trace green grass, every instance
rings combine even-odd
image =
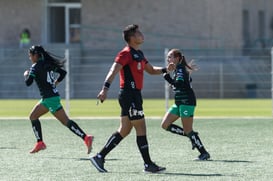
[[[253,119],[247,118],[220,118],[208,119],[196,118],[194,124],[195,129],[199,134],[205,146],[211,155],[212,160],[203,162],[192,161],[199,153],[195,150],[191,150],[191,145],[187,138],[172,134],[160,128],[160,119],[147,120],[148,139],[150,147],[150,153],[153,160],[158,164],[167,167],[166,173],[160,174],[145,174],[142,172],[143,168],[143,163],[135,141],[135,131],[132,131],[130,135],[126,138],[107,156],[106,160],[105,167],[110,172],[103,174],[98,172],[90,163],[83,141],[74,135],[57,121],[51,119],[47,120],[41,119],[43,129],[44,139],[47,145],[47,149],[36,154],[29,154],[29,151],[35,143],[35,139],[29,121],[20,119],[0,119],[0,162],[0,180],[75,180],[88,181],[92,180],[145,181],[185,180],[189,181],[198,180],[210,180],[214,181],[231,180],[270,180],[273,178],[272,167],[273,160],[272,153],[272,146],[273,128],[272,119],[268,118],[257,118]],[[118,128],[119,123],[118,119],[108,119],[97,120],[93,119],[75,120],[86,132],[91,133],[95,136],[95,140],[91,156],[99,151],[113,132]],[[93,105],[92,100],[88,104]],[[202,106],[202,100],[199,105]],[[179,120],[176,124],[180,124]]]
[[[272,99],[198,99],[198,103],[195,116],[200,117],[272,117]],[[119,105],[117,100],[113,99],[107,100],[102,104],[96,105],[96,100],[92,99],[84,99],[80,100],[70,100],[70,116],[75,117],[108,117],[119,116],[120,110]],[[37,102],[39,100],[8,100],[2,99],[0,102],[0,117],[27,117],[32,108]],[[144,99],[144,109],[146,116],[161,117],[165,114],[165,100],[161,99]],[[169,100],[169,105],[173,104],[173,100]],[[63,101],[64,108],[67,105],[63,99]]]

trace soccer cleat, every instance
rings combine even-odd
[[[107,172],[106,168],[105,170],[104,167],[104,162],[105,162],[104,158],[100,157],[97,155],[95,156],[90,158],[91,163],[92,163],[99,172]]]
[[[31,153],[35,153],[40,151],[41,150],[47,149],[46,148],[46,146],[44,142],[42,141],[38,141],[40,142],[37,142],[35,146],[30,152]]]
[[[194,159],[197,160],[202,161],[210,159],[210,154],[207,152],[201,154],[197,157],[199,158]]]
[[[92,149],[92,143],[94,139],[94,137],[90,135],[86,135],[84,139],[85,144],[87,147],[87,154],[91,154],[90,153]]]
[[[159,173],[167,169],[165,167],[161,167],[152,162],[151,164],[144,164],[144,172],[149,173]]]

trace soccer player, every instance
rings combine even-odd
[[[118,145],[131,131],[134,126],[136,133],[136,142],[144,162],[144,172],[157,173],[162,171],[166,168],[156,165],[151,159],[149,153],[149,148],[146,133],[146,128],[142,102],[143,102],[142,97],[141,90],[143,86],[143,82],[144,70],[150,74],[161,74],[163,68],[153,66],[149,63],[140,49],[140,45],[144,42],[144,37],[137,24],[127,25],[123,31],[123,37],[127,45],[118,54],[107,75],[103,86],[97,97],[102,102],[104,102],[111,84],[117,73],[119,73],[120,79],[120,83],[119,102],[121,109],[120,126],[117,131],[112,134],[100,152],[95,156],[91,158],[91,162],[99,172],[108,172],[104,167],[105,156]]]
[[[29,50],[29,58],[32,63],[31,69],[24,72],[25,82],[27,86],[30,86],[33,82],[35,80],[40,91],[42,98],[35,106],[31,112],[29,117],[31,121],[32,126],[37,142],[33,149],[29,153],[35,153],[40,151],[46,149],[46,145],[43,141],[41,124],[39,120],[40,117],[45,114],[49,111],[65,126],[69,128],[72,132],[83,139],[87,147],[87,151],[88,155],[91,151],[92,147],[93,136],[87,134],[72,120],[68,117],[63,108],[60,102],[60,96],[56,88],[57,84],[63,80],[67,72],[62,68],[64,64],[65,60],[52,54],[49,52],[45,51],[43,47],[39,45],[34,45]],[[58,73],[59,77],[55,77]]]
[[[167,59],[168,63],[167,70],[174,70],[174,78],[171,78],[170,74],[166,71],[163,75],[164,77],[169,83],[172,86],[175,93],[175,103],[168,111],[165,115],[163,119],[161,124],[162,128],[172,133],[177,134],[183,136],[187,136],[190,140],[192,144],[192,149],[197,148],[200,154],[196,160],[206,160],[210,158],[210,154],[206,150],[199,137],[197,132],[193,131],[193,122],[194,112],[196,105],[196,98],[193,90],[191,84],[192,78],[191,80],[190,73],[198,68],[196,66],[193,62],[187,63],[185,58],[179,49],[172,49],[168,52]],[[181,118],[183,128],[173,123],[179,118]]]

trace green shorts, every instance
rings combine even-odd
[[[184,117],[192,117],[194,116],[195,106],[187,105],[182,105],[178,106],[175,104],[170,108],[169,108],[168,112],[172,114],[176,115],[183,118]]]
[[[60,96],[56,96],[54,97],[46,98],[42,98],[39,103],[46,107],[49,111],[53,114],[57,111],[61,109],[62,109],[61,101]]]

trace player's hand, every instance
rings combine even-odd
[[[24,73],[24,77],[28,77],[29,75],[29,70],[26,70]]]
[[[107,97],[107,90],[106,89],[102,89],[99,94],[98,93],[97,99],[99,99],[102,104],[104,101]]]
[[[167,66],[168,73],[169,72],[174,71],[176,69],[176,65],[173,63],[169,63]]]
[[[60,83],[56,80],[55,82],[54,82],[55,87],[56,86]]]

